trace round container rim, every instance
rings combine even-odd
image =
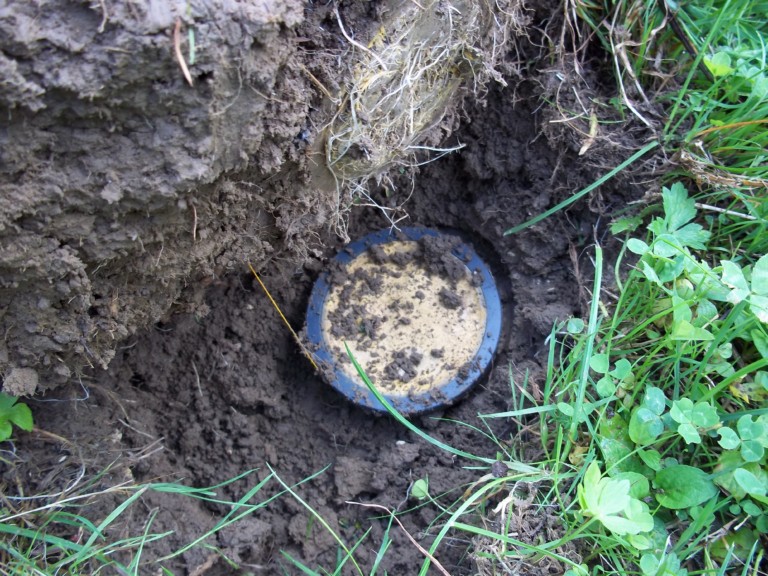
[[[461,260],[473,274],[480,275],[481,281],[478,285],[484,298],[486,309],[486,326],[481,344],[474,358],[468,365],[468,372],[463,378],[458,375],[446,382],[438,384],[419,394],[397,395],[380,392],[401,414],[412,415],[429,411],[452,404],[467,392],[490,368],[501,337],[502,311],[499,293],[490,269],[473,248],[456,233],[422,227],[403,227],[398,230],[387,229],[369,234],[347,245],[333,258],[338,263],[347,264],[373,246],[398,241],[417,241],[426,236],[456,236],[462,241],[452,250],[452,254]],[[326,380],[345,397],[355,403],[378,412],[387,412],[386,408],[363,382],[350,378],[343,369],[335,367],[334,356],[324,337],[322,326],[325,304],[331,289],[328,273],[323,271],[316,281],[310,297],[306,326],[306,337],[317,362],[331,369],[323,371]]]

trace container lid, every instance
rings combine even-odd
[[[497,288],[489,269],[473,249],[457,235],[424,228],[403,228],[398,231],[387,230],[371,234],[350,244],[339,253],[316,282],[310,298],[306,331],[309,348],[329,383],[353,402],[377,411],[387,411],[358,375],[345,350],[345,342],[378,391],[401,413],[412,415],[451,404],[482,377],[491,364],[501,333],[501,304]]]

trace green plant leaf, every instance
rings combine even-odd
[[[638,445],[643,446],[651,444],[664,431],[664,425],[660,417],[649,409],[644,407],[640,407],[633,411],[629,424],[628,431],[630,439]]]
[[[768,296],[753,294],[750,295],[749,302],[749,308],[756,318],[763,323],[768,324]]]
[[[753,294],[764,296],[768,296],[768,253],[759,258],[759,260],[753,266],[751,278],[751,290]]]
[[[721,538],[711,543],[709,550],[712,557],[725,566],[726,557],[741,564],[748,565],[748,560],[750,556],[756,549],[756,543],[758,544],[758,536],[749,526],[744,526],[735,530],[731,530],[726,538]],[[745,570],[736,572],[745,576],[753,571]],[[722,568],[717,574],[728,574]],[[760,571],[756,567],[755,572]]]
[[[715,522],[716,518],[714,514],[707,508],[700,506],[694,506],[689,509],[689,513],[693,519],[699,523],[699,525],[709,525]]]
[[[676,230],[693,219],[696,215],[695,201],[689,198],[685,186],[680,182],[675,182],[669,188],[664,187],[662,191],[662,197],[666,223],[669,230]]]
[[[677,431],[688,443],[700,443],[701,439],[697,429],[701,428],[711,428],[720,422],[716,409],[707,402],[701,401],[695,404],[689,398],[682,398],[673,402],[669,414],[672,419],[679,424]]]
[[[709,475],[700,469],[685,465],[678,464],[661,469],[656,473],[654,484],[658,491],[655,495],[657,502],[668,509],[683,509],[698,505],[716,496],[718,491]]]
[[[622,525],[625,534],[638,534],[650,531],[654,525],[653,518],[649,511],[648,505],[639,499],[632,497],[628,506],[624,513],[626,517],[626,521]],[[611,530],[616,534],[622,534],[615,528]]]
[[[685,267],[686,255],[681,254],[670,260],[662,261],[658,267],[658,277],[663,282],[671,282],[678,278],[684,271]]]
[[[653,554],[643,554],[640,560],[639,566],[644,576],[656,576],[659,565],[659,559]]]
[[[615,479],[601,476],[599,466],[593,461],[586,470],[582,483],[576,488],[580,505],[584,514],[595,518],[610,531],[617,535],[636,534],[649,531],[653,526],[653,520],[646,505],[639,500],[630,496],[630,481],[625,479]]]
[[[760,330],[755,329],[750,331],[750,335],[755,346],[760,354],[764,359],[768,358],[768,337]]]
[[[664,393],[659,387],[649,386],[646,389],[643,401],[643,406],[655,414],[659,416],[663,413],[666,407],[666,397]]]
[[[647,280],[657,285],[662,286],[662,283],[659,277],[653,267],[649,265],[649,263],[645,261],[641,261],[641,270]]]
[[[632,364],[625,358],[620,358],[616,363],[613,370],[611,370],[610,375],[619,380],[624,381],[632,377]]]
[[[701,437],[698,432],[696,428],[691,424],[686,422],[679,425],[677,429],[678,434],[683,437],[686,443],[692,443],[697,444],[701,443]]]
[[[695,326],[690,322],[686,320],[676,320],[673,324],[670,334],[670,339],[678,341],[710,341],[714,339],[714,335],[707,329]]]
[[[12,427],[10,422],[6,420],[0,420],[0,443],[6,440],[11,437],[12,431]]]
[[[709,428],[714,426],[720,422],[720,419],[715,408],[709,403],[701,400],[694,405],[691,414],[691,420],[694,425],[700,428]]]
[[[656,450],[640,450],[638,453],[639,458],[652,470],[657,472],[662,469],[661,461],[661,457],[660,453]]]
[[[641,533],[636,535],[627,535],[626,538],[629,543],[635,550],[642,551],[652,549],[654,546],[653,542],[649,535]]]
[[[1,392],[0,393],[0,442],[10,438],[12,431],[11,423],[26,431],[31,431],[33,428],[33,419],[31,411],[25,403],[19,402],[17,397]]]
[[[642,255],[649,251],[649,246],[643,241],[639,239],[635,238],[630,238],[627,242],[627,249],[631,252],[635,254]]]
[[[768,372],[758,370],[754,375],[754,382],[760,389],[764,391],[768,391]]]
[[[688,275],[691,280],[696,286],[697,293],[701,298],[723,302],[727,301],[730,290],[727,286],[722,283],[719,277],[705,261],[697,261],[694,269],[689,271]]]
[[[748,494],[752,496],[765,496],[767,491],[765,483],[761,481],[753,474],[744,468],[739,468],[734,471],[734,479],[741,488]]]
[[[703,60],[705,64],[715,78],[726,76],[734,72],[734,68],[731,67],[731,60],[729,55],[723,52],[718,52],[710,58],[705,56]]]
[[[685,188],[681,183],[677,182],[670,187],[663,189],[662,194],[665,216],[663,220],[657,218],[649,225],[649,229],[654,233],[655,238],[651,250],[658,256],[668,258],[672,257],[679,253],[687,253],[686,247],[701,249],[706,247],[704,243],[709,239],[710,233],[704,230],[699,224],[689,223],[696,215],[695,201],[689,197]]]
[[[609,369],[609,358],[607,354],[594,354],[590,359],[589,364],[591,369],[596,372],[600,374],[604,374],[608,373]]]
[[[566,327],[566,331],[570,334],[579,334],[583,332],[585,328],[585,323],[583,319],[579,318],[570,318],[567,322]]]
[[[577,490],[581,508],[586,514],[597,518],[622,511],[629,504],[629,481],[612,481],[608,478],[603,478],[598,464],[594,460],[587,468],[582,481]],[[606,490],[607,486],[616,489],[611,491]]]
[[[17,403],[14,407],[9,419],[18,427],[26,431],[31,431],[33,428],[33,418],[31,410],[25,403]]]
[[[423,500],[429,498],[429,487],[428,478],[424,477],[417,480],[413,483],[410,494],[415,498],[419,500]]]
[[[733,345],[730,341],[726,343],[721,345],[717,347],[716,352],[716,356],[721,359],[725,360],[730,359],[733,355]]]
[[[718,444],[723,448],[727,450],[731,450],[736,448],[740,445],[740,440],[738,436],[734,430],[728,427],[722,427],[717,430],[719,437]]]
[[[727,301],[735,305],[746,299],[750,295],[750,290],[746,279],[740,266],[732,261],[725,260],[721,262],[722,272],[722,282],[732,289],[727,297]]]
[[[685,568],[680,569],[680,560],[673,551],[668,554],[664,554],[660,557],[655,554],[644,554],[641,558],[639,565],[644,576],[687,576],[688,572]]]
[[[675,282],[674,287],[674,292],[678,297],[684,301],[694,300],[696,296],[695,290],[691,281],[686,278],[680,278]]]
[[[689,416],[693,408],[693,402],[687,398],[681,398],[681,399],[673,401],[669,414],[672,419],[678,423],[689,423],[691,420]]]
[[[747,514],[754,517],[762,515],[762,509],[755,504],[752,500],[743,500],[741,506],[742,510]]]
[[[702,401],[695,404],[688,398],[683,398],[673,402],[669,414],[672,419],[679,424],[677,431],[685,440],[688,443],[701,443],[701,438],[697,429],[703,429],[710,428],[718,424],[720,421],[715,408],[708,403]]]
[[[584,402],[582,405],[582,409],[577,419],[579,423],[584,423],[594,408],[593,404],[589,402]],[[559,411],[566,416],[572,418],[574,417],[574,407],[570,404],[563,402],[559,402],[555,405]]]
[[[612,396],[616,390],[616,386],[613,380],[610,376],[604,376],[596,382],[595,387],[598,394],[601,398],[606,398]]]
[[[623,232],[633,232],[639,228],[642,225],[643,221],[642,217],[637,216],[633,217],[622,217],[611,223],[610,228],[612,234],[617,235]]]
[[[758,441],[763,447],[768,447],[768,431],[762,419],[753,417],[749,415],[743,415],[737,422],[737,430],[742,441],[749,440],[753,440]]]
[[[726,450],[721,453],[714,471],[713,478],[714,482],[724,490],[728,492],[738,501],[742,500],[747,494],[736,480],[734,476],[736,469],[743,468],[749,472],[765,485],[768,485],[768,472],[757,462],[745,462],[739,451]]]
[[[656,237],[651,248],[652,252],[657,256],[664,258],[672,258],[684,252],[683,246],[675,235],[670,233],[663,233]]]
[[[601,420],[599,428],[598,441],[606,470],[609,475],[613,476],[622,472],[631,471],[646,475],[650,472],[637,455],[633,453],[635,446],[628,434],[628,426],[625,420],[619,415],[615,415],[611,418],[605,418]]]
[[[717,307],[708,299],[702,299],[698,301],[696,308],[696,316],[695,321],[691,322],[698,327],[702,327],[710,322],[717,317],[718,313]]]
[[[589,576],[589,572],[588,567],[584,564],[580,564],[576,566],[565,571],[563,576]]]
[[[682,321],[690,322],[693,316],[691,308],[688,302],[677,293],[672,293],[673,322]]]
[[[755,99],[760,101],[765,100],[768,95],[768,77],[764,76],[761,76],[754,78],[752,89],[751,97]]]
[[[684,226],[675,232],[675,236],[681,245],[701,250],[707,249],[705,244],[710,236],[710,232],[704,230],[702,226],[696,223],[692,223]]]
[[[618,480],[627,480],[630,484],[629,495],[634,498],[641,499],[647,497],[650,493],[650,485],[646,476],[637,472],[625,471],[611,477]]]
[[[755,440],[742,440],[741,447],[741,457],[747,462],[759,462],[763,457],[765,450],[759,442]]]

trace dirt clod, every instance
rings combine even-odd
[[[13,368],[5,377],[3,385],[3,390],[10,394],[18,396],[26,396],[34,394],[37,390],[39,379],[38,373],[34,369],[28,368]]]

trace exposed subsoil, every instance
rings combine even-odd
[[[213,486],[253,469],[253,474],[217,490],[221,496],[235,501],[273,471],[289,486],[319,471],[323,473],[295,489],[348,543],[372,531],[354,555],[366,572],[371,568],[388,521],[378,512],[348,502],[374,502],[392,509],[415,509],[400,517],[406,529],[425,547],[431,540],[429,527],[440,512],[430,504],[419,506],[406,495],[413,480],[429,477],[430,494],[460,498],[464,489],[484,473],[420,440],[391,419],[356,407],[323,382],[314,371],[259,286],[241,264],[236,271],[199,284],[202,300],[193,312],[179,313],[122,341],[106,370],[85,370],[80,385],[61,388],[30,402],[40,431],[24,436],[5,453],[14,466],[3,471],[5,486],[21,477],[25,493],[54,493],[76,477],[84,467],[89,473],[117,463],[92,489],[127,480],[138,482],[180,480],[192,486]],[[504,334],[494,366],[488,377],[455,406],[415,419],[415,423],[446,444],[486,457],[495,457],[496,446],[459,420],[483,429],[478,415],[509,410],[511,375],[519,384],[525,376],[534,396],[542,383],[546,339],[555,321],[581,315],[586,300],[580,287],[591,272],[588,246],[605,231],[606,215],[641,194],[625,181],[610,182],[585,201],[517,235],[505,236],[504,231],[557,203],[597,178],[595,164],[616,165],[624,153],[597,144],[589,156],[577,156],[579,143],[548,123],[550,113],[541,101],[542,89],[556,74],[536,71],[534,80],[516,80],[511,88],[492,87],[483,103],[466,103],[462,125],[447,144],[464,144],[463,150],[403,175],[394,199],[382,193],[379,203],[397,205],[416,182],[402,224],[460,230],[491,265],[504,300]],[[280,553],[284,551],[312,567],[334,568],[339,546],[295,497],[286,494],[208,540],[247,572],[259,574],[300,573]],[[177,549],[213,526],[230,508],[164,493],[146,492],[116,526],[124,534],[138,535],[154,512],[151,532],[175,531],[145,552],[147,561]],[[298,197],[313,235],[314,254],[300,262],[290,257],[272,259],[260,275],[294,328],[303,326],[309,293],[318,274],[342,244],[312,216],[311,200]],[[379,571],[395,575],[415,574],[424,556],[397,527]],[[210,549],[196,547],[169,564],[184,574],[226,574],[235,570]],[[446,541],[436,557],[452,575],[475,574],[482,570],[467,553],[467,541]],[[350,213],[349,232],[352,239],[389,226],[379,209],[359,207]],[[533,506],[531,519],[515,518],[520,533],[529,538],[551,537],[558,529]],[[512,422],[492,421],[494,433],[525,459],[527,431]],[[96,520],[103,518],[118,499],[97,500],[86,512]],[[265,499],[281,489],[273,477],[255,499]],[[119,193],[105,178],[105,203]],[[561,566],[542,566],[527,573],[557,573]],[[292,237],[299,233],[301,219],[292,217]],[[544,6],[536,21],[545,23],[550,10]],[[153,274],[150,267],[135,280],[140,283]],[[108,308],[113,294],[104,292],[102,305]],[[268,226],[279,227],[279,218],[270,215]],[[214,186],[223,191],[235,185],[230,181]],[[260,107],[279,105],[260,99]],[[145,257],[160,262],[156,251]],[[261,173],[262,180],[281,171]],[[118,257],[109,266],[123,266]]]

